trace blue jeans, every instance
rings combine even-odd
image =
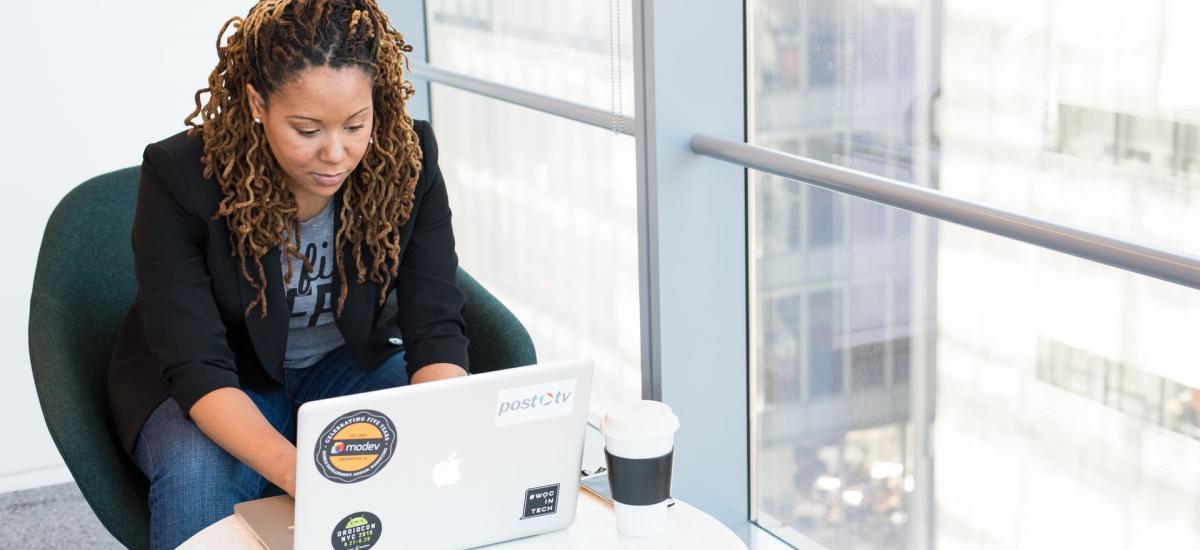
[[[233,504],[259,498],[269,484],[263,477],[218,446],[185,417],[176,401],[169,397],[155,409],[142,426],[133,450],[132,459],[150,481],[149,505],[151,513],[152,549],[173,549],[204,528],[233,513]],[[308,401],[406,385],[409,383],[403,351],[391,357],[377,369],[369,373],[359,369],[351,352],[342,345],[315,364],[303,369],[284,369],[284,386],[264,392],[244,390],[271,425],[291,441],[295,443],[296,413],[300,405]]]

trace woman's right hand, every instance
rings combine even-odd
[[[201,431],[221,447],[293,497],[295,496],[296,462],[296,447],[269,423],[246,393],[239,388],[223,387],[207,393],[190,409],[189,414]]]

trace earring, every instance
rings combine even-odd
[[[261,123],[261,119],[258,117],[254,117],[255,124],[256,123],[262,124]]]
[[[369,140],[369,144],[373,144],[373,137],[370,137]]]

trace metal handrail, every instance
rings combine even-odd
[[[522,106],[542,112],[608,130],[614,130],[614,113],[600,109],[489,81],[424,63],[414,62],[410,64],[414,75],[430,81],[498,100]],[[615,118],[616,132],[635,137],[636,125],[636,118],[618,114]]]
[[[980,230],[1195,289],[1200,289],[1200,258],[1077,228],[955,197],[942,192],[754,145],[698,134],[689,142],[693,152],[753,169],[804,182],[820,187]]]

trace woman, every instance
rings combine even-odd
[[[218,62],[185,122],[191,128],[145,148],[132,237],[138,293],[115,345],[109,372],[110,405],[124,448],[149,479],[153,547],[173,548],[206,526],[230,514],[235,503],[259,497],[269,482],[293,494],[296,468],[295,411],[305,401],[465,375],[468,368],[462,293],[455,284],[457,264],[445,185],[437,165],[437,148],[428,123],[408,118],[404,107],[414,88],[402,75],[410,49],[373,0],[260,0],[244,19],[234,16],[218,33]]]

